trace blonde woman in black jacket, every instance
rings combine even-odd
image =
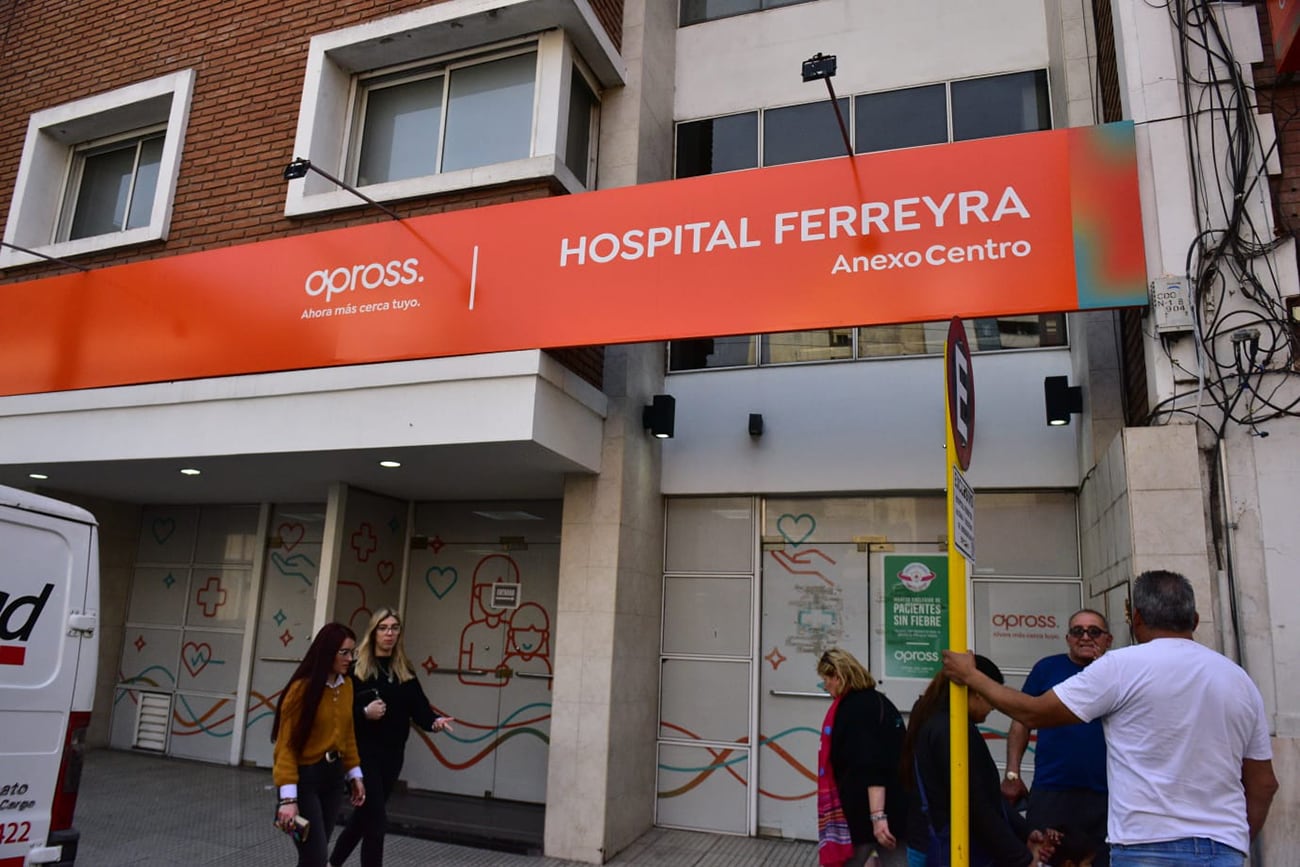
[[[435,715],[403,647],[401,618],[393,609],[380,608],[372,615],[368,628],[357,649],[357,660],[352,675],[354,699],[353,714],[363,773],[368,787],[368,796],[363,806],[355,810],[336,842],[328,863],[336,867],[343,864],[360,841],[362,867],[381,867],[387,818],[386,803],[398,780],[404,761],[405,747],[412,723],[427,732],[451,730],[452,717],[440,717]]]

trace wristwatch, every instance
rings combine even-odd
[[[1009,770],[1005,772],[1005,779],[1012,781],[1016,781],[1020,779],[1019,775],[1017,772]]]

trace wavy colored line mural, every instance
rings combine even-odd
[[[717,747],[704,747],[713,760],[704,765],[676,766],[661,762],[656,766],[663,772],[695,775],[681,785],[656,792],[659,798],[681,797],[696,788],[717,772],[724,771],[742,787],[747,786],[747,780],[734,770],[734,766],[747,762],[750,755],[738,749],[747,745],[750,741],[745,737],[736,741],[737,749]],[[759,787],[759,796],[781,801],[798,801],[816,797],[816,770],[802,763],[777,742],[783,739],[802,733],[817,736],[818,730],[804,726],[796,726],[770,736],[760,736],[759,749],[768,749],[813,785],[809,790],[795,794],[782,794]],[[978,729],[986,741],[1005,740],[1007,732],[981,725]],[[692,740],[700,740],[697,734],[673,723],[663,722],[661,727],[673,730]]]
[[[428,733],[421,731],[416,732],[438,763],[450,770],[465,770],[478,764],[508,741],[520,736],[529,736],[535,738],[543,744],[549,745],[549,735],[537,726],[549,723],[551,716],[551,704],[539,702],[522,705],[505,716],[499,724],[488,725],[458,718],[457,723],[459,729],[474,729],[484,733],[471,737],[453,732],[444,732],[438,736],[463,744],[473,744],[488,741],[486,746],[464,761],[455,761],[449,758]],[[527,711],[540,710],[545,713],[520,719]],[[435,713],[446,716],[445,712],[434,706]]]

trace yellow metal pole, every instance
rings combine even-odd
[[[951,797],[950,818],[952,867],[969,867],[969,774],[968,699],[966,687],[950,682],[950,765]],[[954,521],[954,473],[958,471],[957,450],[954,435],[954,425],[945,387],[946,444],[945,477],[947,496],[947,525],[949,612],[949,649],[965,652],[968,647],[967,622],[967,590],[966,559],[957,548]],[[945,354],[945,383],[953,374],[953,362]]]

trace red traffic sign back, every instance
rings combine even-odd
[[[974,428],[974,392],[971,353],[963,321],[955,316],[950,323],[945,350],[945,378],[947,397],[948,419],[956,449],[956,459],[963,472],[969,468],[972,451]]]

